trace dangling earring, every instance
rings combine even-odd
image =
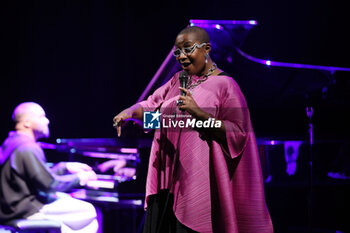
[[[205,63],[207,64],[208,63],[208,59],[209,55],[207,52],[204,57],[205,57]]]

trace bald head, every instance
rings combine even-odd
[[[201,43],[210,43],[210,38],[208,33],[207,32],[207,31],[200,27],[194,26],[190,26],[192,27],[187,27],[182,30],[178,35],[193,33],[198,41]]]
[[[16,123],[16,131],[20,131],[24,133],[31,134],[37,139],[43,137],[49,137],[49,131],[48,127],[49,121],[46,117],[45,111],[39,104],[32,102],[25,102],[18,105],[15,109],[12,116],[13,121]]]
[[[13,112],[12,116],[12,120],[16,123],[17,123],[25,119],[26,116],[34,114],[39,111],[44,111],[40,105],[36,103],[32,102],[25,102],[18,105]]]

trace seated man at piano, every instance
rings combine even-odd
[[[96,180],[96,174],[88,165],[77,162],[62,162],[51,168],[46,165],[46,159],[43,151],[37,143],[38,138],[44,138],[49,136],[48,120],[43,109],[39,104],[31,102],[26,102],[18,105],[15,109],[12,117],[15,123],[15,131],[11,131],[0,149],[0,222],[5,223],[10,220],[22,218],[33,219],[48,219],[60,222],[62,232],[75,232],[94,233],[99,231],[99,226],[96,211],[92,204],[71,197],[63,192],[67,191],[76,186],[83,185],[92,180]]]

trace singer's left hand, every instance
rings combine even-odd
[[[203,114],[203,112],[199,107],[193,98],[191,92],[187,89],[180,87],[179,88],[180,90],[185,92],[186,94],[186,96],[181,96],[180,94],[178,101],[181,100],[182,102],[183,103],[178,106],[180,110],[185,111],[192,115],[192,116],[197,118],[198,117]]]

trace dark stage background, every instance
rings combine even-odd
[[[257,20],[258,25],[251,31],[240,49],[259,58],[289,62],[330,66],[349,67],[350,42],[348,8],[340,1],[276,1],[221,1],[176,1],[152,2],[95,0],[90,1],[10,1],[0,1],[0,123],[0,140],[4,140],[12,127],[11,114],[16,105],[24,101],[35,101],[43,106],[50,120],[51,137],[47,141],[52,142],[57,138],[116,138],[116,133],[112,126],[112,119],[116,114],[136,101],[159,67],[172,47],[177,33],[188,25],[190,19],[208,19]],[[257,137],[307,140],[307,119],[304,106],[311,102],[314,107],[315,139],[326,140],[349,140],[349,107],[350,73],[336,72],[331,83],[325,73],[315,71],[311,73],[268,67],[248,62],[242,58],[233,67],[241,66],[241,70],[229,69],[246,95],[251,112],[253,123]],[[293,201],[300,203],[297,199],[283,201],[280,197],[283,192],[291,194],[290,190],[279,190],[275,187],[267,187],[267,198],[273,220],[281,229],[290,223],[288,214],[282,215],[284,203],[292,208]],[[346,228],[345,221],[334,221],[327,228]],[[333,154],[326,154],[333,161],[339,149],[335,149]],[[294,216],[301,214],[298,209],[296,213],[290,212]],[[324,211],[329,212],[331,207],[325,206]],[[341,202],[349,205],[345,197]],[[340,204],[337,212],[345,206]],[[275,89],[273,83],[281,89]],[[321,197],[325,202],[329,198]],[[300,210],[305,214],[306,208]],[[348,191],[347,184],[344,189]]]

